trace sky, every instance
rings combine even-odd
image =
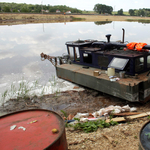
[[[39,4],[48,5],[48,4],[53,6],[56,5],[65,5],[70,7],[75,8],[82,10],[92,11],[96,3],[97,4],[104,4],[108,6],[112,6],[114,11],[119,11],[117,10],[123,9],[123,11],[128,11],[130,9],[135,9],[146,8],[150,8],[150,0],[12,0],[2,0],[2,2],[11,2],[18,3],[35,4]]]

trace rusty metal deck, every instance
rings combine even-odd
[[[129,100],[127,101],[135,102],[149,100],[150,96],[150,86],[148,82],[148,80],[147,73],[145,73],[138,75],[138,78],[136,79],[133,77],[124,78],[120,78],[120,80],[111,82],[108,76],[105,72],[104,70],[99,69],[90,67],[88,68],[82,68],[85,66],[74,64],[64,64],[56,67],[56,72],[58,77],[69,81],[86,87],[99,91],[118,97],[122,99]],[[94,76],[93,73],[94,71],[98,71],[102,73],[98,76]],[[119,77],[119,74],[117,73],[116,72],[115,76]]]

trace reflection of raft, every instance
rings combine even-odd
[[[124,36],[123,38],[123,42],[110,42],[110,35],[106,35],[107,39],[107,42],[103,41],[89,40],[82,40],[68,42],[66,43],[68,54],[64,57],[58,57],[56,60],[57,65],[56,66],[56,72],[58,77],[72,82],[80,85],[100,91],[132,102],[146,101],[150,99],[150,88],[149,79],[150,61],[150,52],[149,54],[150,45],[146,45],[139,51],[134,50],[130,50],[126,48],[126,44],[124,44]],[[108,74],[106,74],[106,70],[110,70],[107,68],[115,68],[115,77],[109,78]],[[99,71],[99,74],[95,75],[95,71]],[[120,78],[119,74],[122,74],[122,78]],[[110,82],[114,80],[116,82]]]

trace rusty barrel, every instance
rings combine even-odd
[[[65,131],[65,124],[63,119],[56,113],[55,112],[43,109],[32,109],[28,110],[25,110],[12,113],[5,115],[0,117],[0,149],[5,150],[13,149],[18,150],[44,150],[42,149],[49,150],[67,150],[67,143]]]
[[[148,121],[148,122],[144,124],[140,131],[139,136],[139,150],[150,150],[150,121]]]

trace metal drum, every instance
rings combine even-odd
[[[149,121],[145,124],[144,125],[141,129],[139,135],[139,141],[140,139],[139,144],[139,150],[150,150],[150,121]]]
[[[0,149],[5,150],[15,149],[16,150],[42,150],[44,149],[49,150],[67,150],[67,144],[65,130],[65,124],[63,119],[56,113],[52,111],[41,109],[31,109],[33,110],[28,110],[20,111],[5,115],[0,117]]]

